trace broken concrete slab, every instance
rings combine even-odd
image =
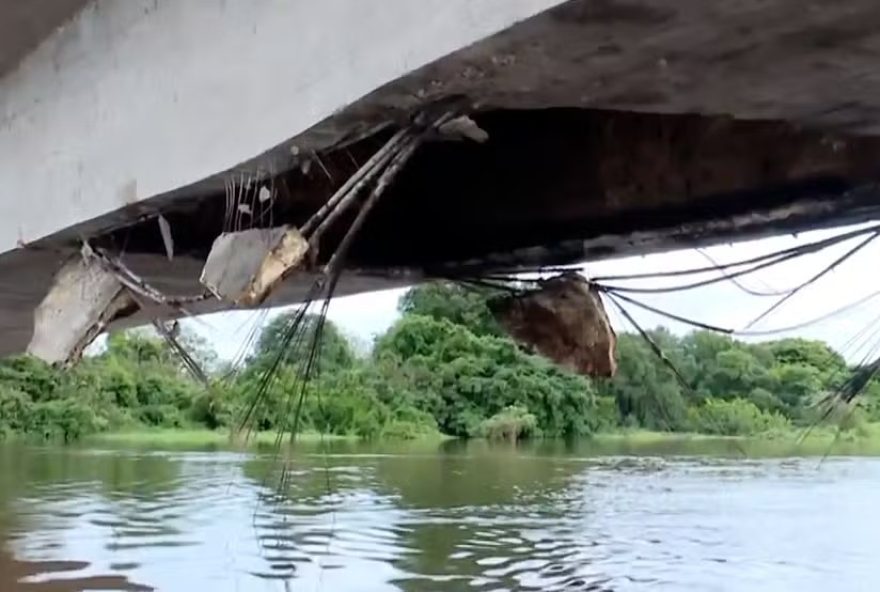
[[[562,366],[587,376],[612,377],[616,371],[615,351],[616,347],[616,338],[598,292],[582,277],[576,274],[566,274],[541,282],[537,289],[489,302],[492,311],[501,326],[513,339]]]
[[[298,229],[291,225],[265,229],[257,228],[243,231],[223,233],[215,239],[200,278],[201,283],[219,298],[239,306],[254,306],[263,302],[275,286],[293,269],[301,264],[310,246]]]
[[[71,365],[80,359],[84,350],[106,327],[108,323],[126,310],[137,306],[117,278],[96,260],[77,257],[64,265],[56,275],[51,288],[35,311],[33,336],[26,352],[51,364]]]
[[[486,142],[489,138],[488,133],[484,130],[469,116],[464,115],[452,119],[442,124],[437,128],[440,135],[453,139],[467,139],[481,144]]]

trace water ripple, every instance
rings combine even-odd
[[[239,454],[169,453],[91,453],[41,449],[20,460],[41,469],[0,482],[0,530],[6,541],[0,554],[0,590],[48,591],[85,589],[158,590],[282,590],[292,582],[322,590],[538,590],[581,591],[759,589],[772,580],[774,590],[822,590],[880,586],[872,551],[877,548],[880,519],[872,494],[880,477],[880,462],[868,459],[832,459],[820,465],[811,459],[745,460],[686,458],[545,458],[525,455],[307,456],[295,459],[281,482],[271,458]]]

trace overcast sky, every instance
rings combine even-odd
[[[814,284],[804,289],[751,330],[767,330],[795,325],[822,315],[880,290],[880,238],[847,260]],[[636,295],[639,299],[654,306],[692,319],[740,330],[779,298],[749,295],[728,280],[707,287],[661,295]],[[880,338],[880,330],[874,335],[874,325],[880,326],[880,297],[876,297],[847,312],[811,326],[772,337],[800,336],[825,340],[852,361],[859,361]],[[362,347],[368,347],[374,337],[387,329],[397,318],[397,301],[405,290],[399,289],[335,299],[330,306],[329,317]],[[815,254],[804,256],[742,278],[741,284],[750,289],[768,291],[790,288],[806,280],[866,237],[862,236]],[[237,311],[204,316],[191,325],[212,343],[222,358],[231,359],[236,356],[250,328],[265,321],[266,314]],[[702,267],[708,264],[707,259],[695,249],[599,262],[585,265],[588,275],[615,275]],[[841,228],[714,247],[704,250],[719,263],[737,261],[844,232]],[[630,306],[631,313],[645,328],[663,325],[678,333],[690,331],[689,327]],[[632,330],[614,309],[606,304],[616,330]],[[642,280],[627,284],[633,286],[662,286],[659,280]],[[670,285],[693,281],[693,276],[664,281]]]

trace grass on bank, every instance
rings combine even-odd
[[[197,446],[231,446],[236,444],[228,430],[219,430],[176,428],[138,428],[127,430],[102,433],[89,436],[83,441],[87,444]],[[625,442],[631,444],[647,445],[675,441],[688,441],[733,439],[746,439],[742,437],[726,437],[703,434],[663,432],[644,430],[628,430],[616,432],[599,433],[588,439],[601,443]],[[308,432],[297,435],[297,442],[306,443],[314,443],[324,441],[343,441],[356,442],[362,440],[355,435],[339,435]],[[247,444],[256,446],[273,445],[277,442],[277,432],[261,432],[252,434]],[[452,439],[455,437],[439,434],[424,438],[437,441]]]
[[[838,452],[849,453],[880,454],[880,423],[870,423],[855,431],[841,432],[830,427],[818,427],[808,432],[801,428],[767,433],[754,436],[721,436],[697,433],[662,432],[638,429],[603,432],[582,440],[583,444],[601,449],[626,451],[665,452],[711,451],[715,447],[739,450],[760,455],[764,452],[770,453],[813,454],[821,455]],[[192,448],[231,448],[243,446],[231,439],[229,430],[165,428],[138,428],[129,430],[96,434],[85,439],[85,444],[114,446]],[[361,441],[356,435],[340,435],[305,432],[297,436],[297,442],[307,446],[325,443],[357,443]],[[245,447],[261,448],[274,446],[277,440],[276,432],[261,432],[252,435]],[[417,438],[418,443],[438,443],[455,438],[436,433]],[[381,444],[401,440],[380,439]]]
[[[598,434],[592,439],[599,450],[608,450],[626,454],[728,454],[753,457],[851,455],[880,456],[880,423],[863,424],[858,430],[841,431],[830,426],[822,426],[811,429],[793,427],[751,436],[723,436],[698,433],[681,433],[640,430],[624,430]]]
[[[214,430],[202,429],[150,428],[128,430],[102,433],[87,437],[84,441],[87,444],[100,444],[126,446],[215,447],[267,447],[276,445],[278,436],[277,432],[261,432],[252,434],[246,442],[238,441],[231,437],[230,431],[222,429]],[[297,435],[296,442],[304,444],[318,444],[324,442],[358,442],[362,440],[356,435],[323,434],[314,432],[305,432]],[[450,437],[437,433],[423,436],[417,439],[423,441],[441,441]],[[288,442],[289,436],[285,434],[284,441]]]
[[[597,440],[613,441],[620,440],[648,443],[675,440],[720,440],[724,439],[737,440],[791,440],[829,442],[834,440],[845,441],[875,441],[880,443],[880,422],[862,424],[858,429],[842,431],[830,425],[818,426],[809,429],[804,427],[792,427],[752,435],[728,436],[695,432],[668,432],[639,429],[623,429],[597,433],[593,437]]]

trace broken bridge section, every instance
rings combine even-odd
[[[418,149],[430,138],[485,141],[485,133],[468,117],[446,112],[440,115],[419,114],[408,127],[398,131],[329,197],[300,228],[290,225],[272,226],[275,191],[257,180],[227,186],[222,232],[214,240],[199,278],[203,287],[197,295],[169,297],[124,264],[124,253],[109,247],[95,247],[84,241],[79,257],[70,259],[55,276],[52,286],[35,313],[35,330],[27,351],[49,363],[68,366],[77,362],[85,349],[112,321],[140,311],[151,319],[156,329],[183,358],[191,373],[207,385],[206,375],[181,345],[165,319],[191,312],[183,306],[212,300],[226,306],[253,307],[261,305],[287,276],[308,268],[317,274],[308,291],[307,302],[323,298],[325,306],[333,296],[353,242],[373,209]],[[326,230],[344,227],[344,238],[335,246],[326,265],[318,266],[316,255],[306,260],[307,253],[316,253]],[[161,213],[155,220],[168,261],[174,261],[175,246],[171,223]],[[305,313],[303,307],[296,326],[299,333]],[[353,213],[353,220],[339,224],[347,213]],[[268,212],[268,227],[258,227]],[[316,349],[320,329],[313,336]]]
[[[354,143],[300,156],[296,167],[277,176],[240,175],[231,177],[225,192],[177,202],[155,217],[90,239],[99,253],[120,255],[120,263],[103,263],[140,295],[140,305],[128,321],[178,317],[181,311],[167,308],[165,293],[188,294],[186,314],[232,307],[252,307],[315,298],[314,284],[332,268],[342,294],[357,289],[358,277],[390,282],[541,267],[852,222],[876,216],[880,139],[804,130],[783,122],[739,121],[732,118],[573,109],[473,112],[454,118],[445,103],[418,117],[436,122],[422,127],[381,130]],[[112,290],[90,276],[82,281],[97,288],[92,309],[70,300],[67,305],[91,312],[89,328],[55,314],[50,324],[71,323],[79,333],[65,347],[76,357],[82,341],[122,316],[109,311]],[[47,310],[70,296],[70,277],[62,272],[38,313],[38,326],[47,325]],[[610,373],[613,365],[596,354],[591,361],[566,361],[584,371]],[[38,329],[31,350],[43,353],[46,329]],[[590,351],[608,351],[609,338],[602,338]],[[334,257],[344,249],[346,276]],[[381,202],[363,198],[372,191],[382,196]],[[57,351],[42,356],[57,362]]]
[[[489,268],[546,265],[684,247],[716,241],[797,231],[867,219],[878,213],[875,184],[879,176],[880,142],[876,138],[806,130],[778,121],[742,121],[724,117],[646,114],[582,109],[473,112],[472,118],[486,134],[485,142],[428,140],[402,171],[358,237],[351,254],[351,266],[379,276],[407,270],[416,275],[463,265]],[[273,177],[247,178],[254,186],[272,188],[271,209],[244,216],[246,222],[260,227],[301,226],[385,143],[394,130],[384,130],[350,145],[303,157],[295,169]],[[223,194],[210,194],[163,211],[174,230],[177,258],[203,261],[216,237],[223,231],[227,207]],[[129,253],[160,258],[166,250],[153,220],[107,234],[98,240],[107,246],[125,244]],[[315,258],[324,263],[343,235],[332,227],[322,236]],[[180,281],[173,261],[164,273]]]
[[[436,130],[398,172],[352,242],[336,294],[348,294],[402,285],[430,276],[522,269],[803,230],[876,218],[880,78],[875,77],[880,11],[876,2],[854,0],[807,11],[799,0],[770,0],[759,3],[687,0],[672,4],[658,0],[438,0],[430,3],[435,18],[424,28],[424,8],[389,0],[368,11],[356,0],[342,11],[317,3],[265,4],[96,2],[51,34],[81,3],[39,1],[3,13],[41,18],[38,28],[17,27],[24,37],[0,44],[16,61],[43,36],[50,37],[0,81],[9,113],[2,134],[8,183],[0,271],[0,353],[21,352],[32,339],[31,314],[50,292],[61,265],[77,257],[83,240],[121,266],[114,272],[149,298],[188,296],[186,310],[194,314],[238,306],[301,302],[345,240],[359,210],[348,209],[310,241],[302,266],[268,259],[261,248],[241,270],[238,297],[202,298],[204,266],[218,237],[243,231],[272,238],[284,228],[302,229],[417,113],[454,107],[474,124]],[[168,312],[167,303],[154,303],[108,321],[110,326],[143,323]],[[289,34],[302,28],[342,32],[332,38]],[[242,43],[242,30],[253,32],[255,42]],[[219,294],[220,279],[205,277]]]

